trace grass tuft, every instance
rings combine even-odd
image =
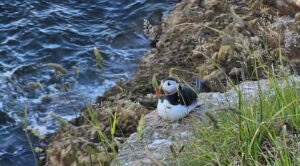
[[[210,122],[203,122],[199,128],[195,133],[195,138],[181,155],[181,159],[182,165],[300,165],[299,159],[300,125],[299,91],[300,85],[290,77],[280,77],[272,75],[268,75],[269,85],[269,89],[261,89],[262,86],[258,82],[257,86],[259,90],[257,98],[250,101],[245,97],[237,87],[235,92],[240,95],[238,104],[235,107],[235,111],[229,111],[216,112],[207,114]]]
[[[34,158],[35,164],[37,166],[39,165],[39,162],[35,152],[36,152],[30,137],[30,135],[28,131],[28,124],[27,120],[28,116],[28,108],[27,104],[24,108],[24,117],[23,126],[23,130],[25,133],[27,140],[32,152]]]
[[[54,63],[47,63],[46,66],[49,67],[54,68],[55,71],[60,74],[64,75],[68,72],[67,71],[63,66],[62,68],[62,65]]]
[[[145,122],[144,116],[142,115],[138,123],[137,129],[138,139],[141,140],[144,138],[144,134]]]

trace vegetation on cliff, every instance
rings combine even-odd
[[[300,129],[299,90],[300,86],[299,81],[287,75],[283,76],[279,76],[271,69],[266,71],[269,87],[266,89],[262,89],[260,83],[257,81],[258,94],[257,98],[250,99],[242,94],[239,87],[235,88],[236,94],[238,94],[238,99],[237,104],[225,109],[221,111],[214,112],[209,115],[207,120],[198,122],[194,125],[199,127],[194,133],[194,137],[186,146],[184,152],[181,153],[179,159],[183,165],[300,165],[299,153],[300,134],[299,127]],[[260,64],[265,66],[259,66],[267,70],[266,65]],[[254,71],[258,77],[257,70]]]
[[[195,139],[182,149],[180,154],[172,153],[176,164],[199,165],[211,164],[216,165],[274,165],[292,165],[299,162],[299,144],[298,128],[300,124],[299,109],[299,95],[295,89],[299,89],[297,85],[287,81],[287,75],[296,73],[298,69],[300,49],[299,42],[300,38],[299,13],[298,3],[281,1],[281,3],[258,0],[247,1],[233,0],[222,1],[214,0],[190,0],[178,3],[168,17],[164,18],[162,26],[151,26],[146,22],[154,47],[141,59],[134,78],[125,83],[120,82],[113,88],[106,92],[104,96],[97,99],[97,105],[89,106],[81,113],[81,117],[62,127],[52,139],[47,151],[47,165],[98,164],[108,165],[112,159],[117,153],[119,148],[126,144],[126,137],[136,131],[141,117],[155,108],[156,100],[152,97],[153,89],[151,85],[156,78],[160,79],[170,74],[176,75],[182,80],[187,80],[194,76],[206,82],[206,91],[215,91],[224,92],[241,81],[268,78],[271,85],[269,91],[260,88],[258,98],[251,103],[245,102],[244,97],[240,95],[238,105],[228,110],[211,115],[208,121],[199,118],[197,123],[201,125],[195,133]],[[144,127],[139,127],[139,140],[143,142],[141,131]],[[286,83],[285,87],[276,82],[279,79]],[[153,159],[152,164],[160,164]],[[145,125],[143,121],[139,123]]]

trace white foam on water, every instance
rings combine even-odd
[[[75,115],[68,115],[66,116],[62,116],[61,118],[67,121],[70,121],[74,119],[75,117],[76,119]]]
[[[44,134],[48,134],[53,133],[56,131],[53,129],[46,129],[48,128],[44,125],[32,124],[28,127],[28,129],[33,130],[33,129],[38,131],[39,133]]]
[[[52,112],[50,113],[48,113],[47,116],[46,116],[42,118],[48,120],[45,123],[39,124],[37,119],[33,117],[31,117],[29,121],[30,125],[29,124],[28,129],[32,129],[36,130],[40,133],[43,134],[47,134],[54,133],[56,129],[52,126],[54,125],[53,121],[56,121],[53,119],[53,115],[59,118],[60,118],[65,121],[70,121],[77,117],[74,115],[59,115]],[[48,127],[50,126],[51,128]]]

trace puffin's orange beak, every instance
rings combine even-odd
[[[158,97],[162,96],[161,95],[160,91],[160,87],[159,86],[156,90],[155,96]]]

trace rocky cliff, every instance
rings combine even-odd
[[[300,24],[299,1],[290,1],[278,0],[274,1],[256,0],[228,0],[224,1],[214,0],[187,0],[178,3],[167,17],[163,19],[161,26],[152,26],[151,33],[153,41],[153,48],[148,51],[141,60],[134,77],[126,83],[121,82],[113,88],[107,91],[103,97],[99,97],[95,105],[84,109],[81,117],[70,123],[64,124],[52,139],[47,150],[47,165],[76,165],[76,163],[88,164],[91,159],[97,164],[109,165],[113,157],[113,152],[119,151],[119,155],[113,164],[119,161],[121,165],[154,165],[158,162],[169,163],[170,146],[176,143],[176,148],[180,148],[190,137],[192,128],[191,121],[201,121],[205,112],[214,110],[224,106],[225,96],[233,92],[221,93],[227,91],[229,87],[226,80],[231,79],[236,83],[246,80],[254,80],[258,78],[253,74],[257,57],[264,65],[273,66],[275,72],[284,71],[291,73],[297,71],[297,66],[300,62],[299,56],[300,52]],[[152,96],[153,90],[151,83],[151,79],[154,74],[159,80],[168,75],[172,75],[185,80],[196,77],[206,81],[206,91],[220,91],[213,93],[203,93],[200,97],[200,108],[194,111],[189,118],[171,124],[159,118],[154,110],[156,101]],[[145,115],[144,139],[140,140],[135,133],[140,117]],[[98,130],[105,134],[107,139],[116,142],[114,147],[108,146],[103,143],[103,138],[99,138]],[[248,94],[256,91],[252,88],[253,82],[242,83]],[[111,135],[112,120],[117,117],[116,131]],[[258,69],[260,78],[264,78],[264,72]],[[235,97],[231,97],[230,101],[235,101]],[[128,140],[123,138],[129,136]],[[264,85],[266,81],[262,81]]]
[[[141,140],[136,133],[131,134],[126,143],[121,147],[117,159],[110,165],[116,165],[117,163],[123,166],[131,166],[164,165],[176,165],[176,160],[172,159],[173,155],[172,149],[176,149],[178,151],[183,148],[185,144],[189,143],[189,139],[193,139],[193,132],[195,129],[197,123],[207,121],[210,115],[209,112],[218,111],[223,111],[234,107],[237,105],[238,95],[236,90],[230,90],[224,93],[217,92],[209,93],[201,93],[198,98],[199,107],[194,110],[188,117],[180,121],[171,123],[163,120],[158,116],[157,111],[153,111],[144,117],[145,121],[144,137]],[[259,90],[256,81],[247,81],[238,85],[242,95],[249,102],[258,97]],[[268,88],[268,80],[260,80],[259,83],[262,89],[267,90]]]

